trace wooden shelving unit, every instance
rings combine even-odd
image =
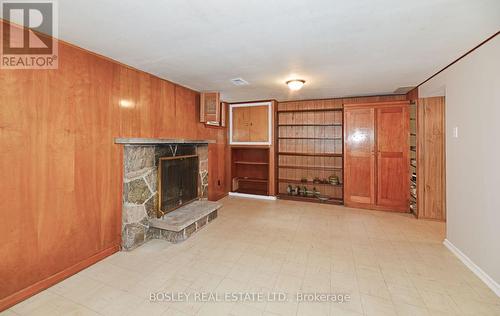
[[[277,148],[276,158],[277,166],[276,186],[278,190],[278,198],[283,199],[332,204],[343,204],[343,108],[341,103],[331,104],[322,104],[318,106],[310,105],[280,103],[277,112],[276,136]],[[332,176],[338,177],[339,184],[330,184],[328,180]],[[291,188],[294,193],[289,193]]]
[[[263,147],[247,147],[231,147],[232,175],[232,192],[244,193],[248,194],[267,195],[269,194],[269,148]]]
[[[303,201],[317,203],[341,205],[343,204],[343,199],[335,198],[332,197],[328,200],[323,201],[315,197],[313,197],[291,196],[286,194],[281,194],[281,192],[278,196],[278,198],[286,200]]]
[[[267,165],[270,163],[266,162],[260,162],[244,161],[237,161],[233,162],[236,164],[253,165]]]
[[[316,153],[296,152],[278,152],[278,155],[287,156],[301,156],[320,157],[342,157],[342,154],[328,153]]]
[[[418,211],[417,208],[417,158],[417,126],[416,122],[417,114],[417,107],[415,102],[411,102],[409,107],[410,117],[410,122],[409,127],[410,133],[409,137],[410,139],[409,144],[410,142],[409,154],[410,162],[409,171],[410,169],[409,180],[409,188],[410,192],[409,199],[409,210],[416,215]]]
[[[342,126],[342,123],[335,123],[331,124],[278,124],[278,127],[291,127],[289,126],[296,127],[323,127],[338,126]],[[288,113],[290,113],[289,111]]]

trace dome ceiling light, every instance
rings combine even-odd
[[[299,79],[292,79],[294,80],[290,80],[286,81],[286,85],[287,84],[289,89],[293,91],[296,91],[301,89],[305,83],[305,80]]]

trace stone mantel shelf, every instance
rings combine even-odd
[[[132,145],[145,145],[168,144],[205,144],[216,143],[216,140],[199,140],[177,139],[168,139],[146,138],[115,138],[115,144]]]

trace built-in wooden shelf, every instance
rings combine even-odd
[[[344,156],[342,154],[332,153],[315,153],[297,152],[279,152],[278,155],[289,156],[301,156],[320,157],[340,157]]]
[[[279,127],[287,127],[285,126],[292,127],[329,127],[333,126],[342,127],[342,123],[334,123],[330,124],[278,124]]]
[[[277,151],[276,155],[278,172],[276,182],[279,198],[300,201],[334,204],[342,204],[343,198],[343,184],[333,185],[327,183],[314,183],[312,179],[327,179],[331,177],[338,177],[340,183],[343,183],[343,132],[344,110],[340,103],[335,101],[321,100],[321,102],[313,101],[297,101],[292,110],[286,103],[279,103],[277,111]],[[316,197],[311,196],[296,196],[288,195],[290,184],[295,190],[298,185],[302,191],[304,187],[311,192],[315,186],[322,196],[327,197],[328,201],[322,201]],[[309,180],[302,182],[303,177]]]
[[[291,140],[324,140],[328,141],[333,140],[342,140],[342,137],[330,137],[332,138],[324,137],[278,137],[278,139]]]
[[[316,197],[293,196],[292,195],[282,194],[277,195],[280,199],[287,200],[300,201],[304,201],[316,203],[331,204],[339,205],[343,204],[343,200],[338,198],[331,198],[328,200],[321,200]]]
[[[245,161],[236,161],[233,163],[237,164],[254,165],[267,165],[270,163],[266,162],[261,162]]]
[[[250,178],[240,178],[242,177],[236,179],[241,182],[253,182],[262,183],[266,183],[269,181],[266,179]]]
[[[309,112],[318,112],[337,111],[343,111],[343,109],[341,108],[324,108],[322,109],[308,109],[290,110],[280,110],[276,112],[279,113],[292,113]]]
[[[343,187],[343,184],[331,185],[333,184],[327,183],[314,183],[313,181],[309,180],[305,182],[301,181],[303,180],[289,179],[279,179],[278,181],[282,183],[305,184],[303,185],[316,185],[321,186],[321,185],[333,187]]]
[[[247,194],[258,195],[268,195],[268,190],[266,189],[251,188],[247,189],[240,188],[232,192]]]
[[[279,165],[278,168],[287,169],[295,169],[312,170],[316,170],[335,171],[341,170],[344,168],[340,167],[335,167],[321,166],[307,165],[309,166],[301,165]]]
[[[270,182],[269,179],[270,172],[269,147],[260,148],[255,146],[250,146],[248,147],[231,147],[231,159],[232,163],[231,168],[231,186],[232,192],[261,195],[268,195]]]

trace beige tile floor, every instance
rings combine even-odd
[[[443,223],[419,221],[408,215],[351,209],[335,206],[285,201],[265,201],[237,198],[225,198],[218,219],[181,244],[171,244],[165,241],[153,240],[131,252],[120,252],[0,314],[7,315],[321,315],[500,315],[500,300],[441,244],[446,231]],[[184,302],[149,302],[150,292],[173,293],[230,292],[262,293],[285,292],[289,294],[289,302],[233,302],[203,303],[190,301]],[[296,302],[293,295],[300,292],[338,293],[351,295],[350,301],[343,303]]]

